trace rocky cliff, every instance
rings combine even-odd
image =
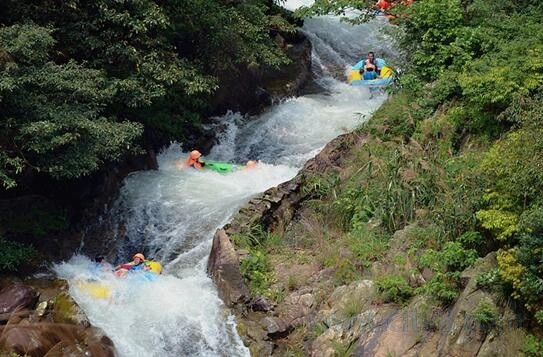
[[[366,265],[363,276],[346,276],[351,271],[342,265],[351,253],[326,234],[326,227],[332,218],[319,215],[313,203],[316,198],[316,177],[343,177],[358,168],[350,167],[353,149],[366,143],[368,136],[354,133],[339,137],[327,145],[321,153],[307,163],[298,175],[291,181],[270,189],[241,209],[231,223],[216,233],[208,269],[225,303],[237,316],[239,334],[254,356],[308,355],[317,357],[348,356],[513,356],[519,354],[525,332],[521,315],[504,305],[496,295],[479,287],[476,281],[479,273],[487,271],[496,265],[495,253],[490,253],[461,274],[460,294],[453,304],[446,306],[435,304],[431,296],[420,294],[400,304],[383,297],[376,288],[375,279],[385,274],[404,274],[413,287],[418,286],[430,278],[427,272],[416,269],[410,260],[398,259],[407,249],[408,236],[421,222],[415,222],[397,231],[388,243],[389,250],[377,261]],[[281,236],[282,244],[266,249],[270,267],[269,276],[272,283],[263,295],[249,288],[253,283],[240,262],[252,254],[246,247],[235,246],[231,241],[239,241],[239,234],[246,234],[256,225],[263,227],[267,233]],[[334,192],[328,192],[329,204],[334,202]],[[334,256],[335,264],[328,263]]]

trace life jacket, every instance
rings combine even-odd
[[[130,266],[129,271],[137,271],[142,270],[146,267],[145,266],[144,262],[140,262],[142,263],[136,265],[134,262],[131,262]]]
[[[189,157],[186,162],[186,165],[190,167],[192,167],[198,169],[202,169],[203,167],[202,162],[199,161],[199,159],[194,159]]]
[[[363,76],[362,76],[364,80],[372,80],[377,78],[378,77],[378,73],[374,70],[372,71],[364,71]]]
[[[384,11],[390,9],[392,5],[388,1],[384,0],[378,0],[376,4],[376,6],[380,8],[380,9]]]

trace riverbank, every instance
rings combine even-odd
[[[240,335],[254,356],[418,355],[514,355],[522,349],[526,331],[522,314],[504,304],[499,294],[481,285],[481,274],[497,267],[496,254],[489,250],[476,252],[458,244],[441,242],[438,215],[453,202],[447,201],[454,191],[457,203],[450,208],[456,211],[451,227],[469,215],[467,198],[458,194],[478,189],[476,181],[471,187],[458,188],[459,182],[467,186],[474,163],[480,160],[485,144],[472,138],[455,153],[441,158],[456,163],[453,171],[445,171],[434,150],[444,139],[435,141],[435,133],[425,131],[417,140],[391,135],[390,130],[400,117],[405,120],[414,103],[408,94],[402,93],[389,99],[361,129],[333,140],[291,181],[269,190],[243,208],[230,224],[216,234],[208,268],[225,303],[235,311]],[[426,118],[428,126],[437,119]]]

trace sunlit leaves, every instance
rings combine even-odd
[[[216,0],[171,0],[164,2],[149,0],[112,0],[51,2],[6,0],[0,6],[0,116],[3,131],[0,137],[0,178],[6,187],[12,187],[19,172],[25,168],[47,173],[58,178],[76,178],[98,169],[107,161],[118,159],[138,148],[134,143],[142,131],[142,126],[132,121],[138,121],[169,136],[182,137],[187,128],[199,125],[202,109],[207,109],[206,100],[218,87],[220,76],[229,71],[264,70],[289,62],[287,58],[269,33],[294,32],[294,27],[284,18],[285,13],[270,1],[225,2]]]
[[[43,35],[43,42],[53,44],[48,31],[35,25],[29,26],[0,27],[0,35],[3,39],[3,50],[8,53],[12,65],[6,65],[0,68],[0,117],[3,125],[2,144],[0,154],[0,179],[6,188],[15,186],[15,176],[25,167],[48,173],[57,178],[76,178],[96,170],[106,161],[118,159],[131,150],[132,142],[143,132],[140,124],[126,122],[118,123],[101,118],[101,113],[116,93],[103,71],[86,68],[72,60],[64,64],[56,64],[47,60],[50,55],[48,46],[37,46],[31,50],[23,46],[22,51],[19,43],[35,34]]]

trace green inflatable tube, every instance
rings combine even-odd
[[[204,169],[207,170],[211,170],[220,173],[228,173],[232,172],[236,170],[240,167],[239,165],[226,162],[206,161],[205,160]]]

